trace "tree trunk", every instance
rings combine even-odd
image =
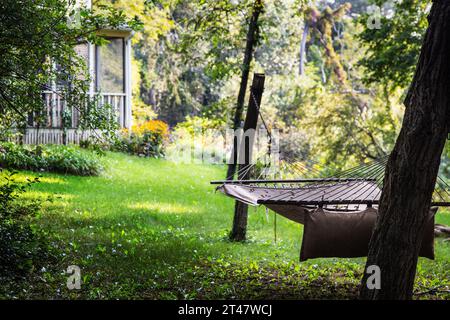
[[[248,216],[248,205],[239,201],[235,201],[234,217],[233,222],[233,226],[229,238],[231,241],[235,241],[240,242],[246,240],[246,236]]]
[[[249,176],[248,170],[243,169],[251,163],[252,157],[252,151],[256,132],[259,113],[259,108],[261,104],[262,96],[264,88],[265,78],[265,74],[255,74],[251,88],[251,95],[244,125],[244,135],[240,142],[239,151],[239,157],[244,157],[240,162],[238,178],[240,180],[247,180]],[[235,241],[244,241],[246,237],[248,210],[248,205],[239,201],[235,201],[235,209],[232,229],[230,233],[230,240]]]
[[[309,32],[309,24],[306,18],[305,17],[304,28],[300,46],[299,61],[300,59],[299,66],[299,74],[301,75],[305,74],[304,66],[306,58],[306,47],[307,39]]]
[[[245,96],[247,88],[251,62],[252,62],[254,47],[258,40],[257,33],[258,35],[258,19],[263,10],[263,5],[262,0],[255,0],[253,7],[253,10],[246,39],[246,46],[244,56],[240,86],[235,113],[233,121],[233,129],[236,130],[241,126],[242,117],[244,106]],[[237,165],[237,150],[235,142],[231,155],[230,163],[228,167],[226,178],[228,180],[233,180]]]
[[[377,264],[381,273],[381,288],[370,290],[367,285],[370,275],[365,273],[361,283],[360,298],[365,299],[383,300],[390,299],[412,299],[418,255],[425,224],[429,216],[429,211],[440,163],[441,156],[450,124],[450,38],[450,0],[434,1],[432,9],[428,18],[429,24],[415,76],[405,101],[406,109],[402,129],[387,165],[383,191],[380,202],[379,217],[369,247],[369,251],[366,267]]]

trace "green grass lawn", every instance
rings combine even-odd
[[[247,243],[232,243],[226,240],[232,221],[234,201],[214,191],[208,181],[223,178],[226,168],[217,166],[177,164],[163,160],[148,159],[108,153],[104,160],[108,169],[99,177],[80,177],[51,174],[42,174],[41,183],[33,186],[32,197],[54,197],[53,201],[46,204],[43,212],[36,220],[36,227],[49,238],[57,256],[46,264],[35,269],[29,277],[2,285],[1,294],[4,298],[74,298],[103,299],[107,298],[192,299],[226,298],[230,299],[275,298],[282,299],[355,298],[365,259],[319,259],[299,263],[302,226],[277,216],[277,243],[274,242],[274,217],[271,211],[267,218],[264,208],[250,209],[248,239]],[[439,286],[450,286],[450,243],[438,238],[436,242],[436,261],[420,258],[416,288],[417,293]],[[69,291],[66,287],[67,276],[64,272],[69,265],[77,265],[81,268],[82,288],[78,291]],[[450,224],[450,213],[439,213],[437,222]],[[428,298],[450,298],[449,293],[418,296]],[[20,177],[35,177],[37,173],[21,172]]]

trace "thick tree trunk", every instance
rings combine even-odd
[[[378,265],[381,273],[381,288],[370,290],[367,285],[370,274],[365,274],[361,283],[360,298],[365,299],[412,299],[418,255],[425,223],[429,216],[429,211],[440,163],[441,157],[450,123],[450,0],[434,1],[429,18],[429,27],[425,37],[420,58],[414,79],[405,102],[406,110],[402,129],[387,166],[383,192],[380,202],[379,217],[370,244],[366,268],[371,265]]]
[[[261,104],[262,96],[264,88],[265,78],[265,74],[255,74],[251,88],[251,95],[244,125],[244,136],[239,147],[239,157],[243,157],[243,161],[240,162],[238,178],[240,180],[247,180],[249,176],[248,170],[243,170],[251,163],[252,157],[252,152],[259,114],[259,108]],[[236,200],[235,205],[234,217],[232,229],[230,233],[230,240],[235,241],[244,241],[246,238],[247,225],[248,209],[248,205],[240,202]]]
[[[263,10],[263,5],[262,0],[255,0],[246,39],[246,46],[244,56],[240,86],[233,122],[233,129],[236,130],[241,126],[242,117],[244,106],[245,96],[248,84],[251,63],[253,58],[253,54],[254,48],[258,40],[257,33],[258,35],[258,19]],[[233,180],[236,171],[237,163],[237,151],[235,146],[233,148],[230,161],[227,172],[226,179]]]

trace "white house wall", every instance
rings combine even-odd
[[[131,36],[126,38],[125,51],[125,83],[126,103],[125,126],[127,128],[131,128],[132,124],[132,66],[131,59],[132,55]]]

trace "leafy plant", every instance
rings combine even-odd
[[[195,160],[196,161],[203,161],[206,155],[216,162],[222,163],[225,158],[226,151],[224,147],[224,141],[225,125],[224,121],[216,119],[211,119],[204,117],[187,117],[186,121],[179,123],[174,129],[171,134],[171,142],[167,148],[167,158],[176,161],[182,160],[187,161]],[[187,156],[190,158],[185,158]]]
[[[12,275],[21,274],[28,271],[34,266],[35,260],[43,258],[48,254],[43,239],[38,239],[37,235],[33,230],[29,222],[29,218],[37,214],[41,208],[42,201],[38,200],[24,200],[23,196],[31,185],[39,182],[38,177],[32,180],[28,179],[24,184],[17,181],[15,172],[0,172],[0,275]]]
[[[199,132],[202,132],[213,129],[224,129],[225,125],[224,121],[219,119],[212,119],[205,117],[200,117],[196,116],[192,117],[188,116],[184,122],[179,123],[176,127],[176,129],[186,129],[190,134],[194,134]]]
[[[99,175],[103,168],[98,156],[92,152],[79,149],[73,146],[53,145],[39,145],[35,146],[27,145],[20,145],[13,143],[3,143],[0,143],[0,167],[12,169],[22,169],[36,171],[58,172],[68,174],[86,176]]]

